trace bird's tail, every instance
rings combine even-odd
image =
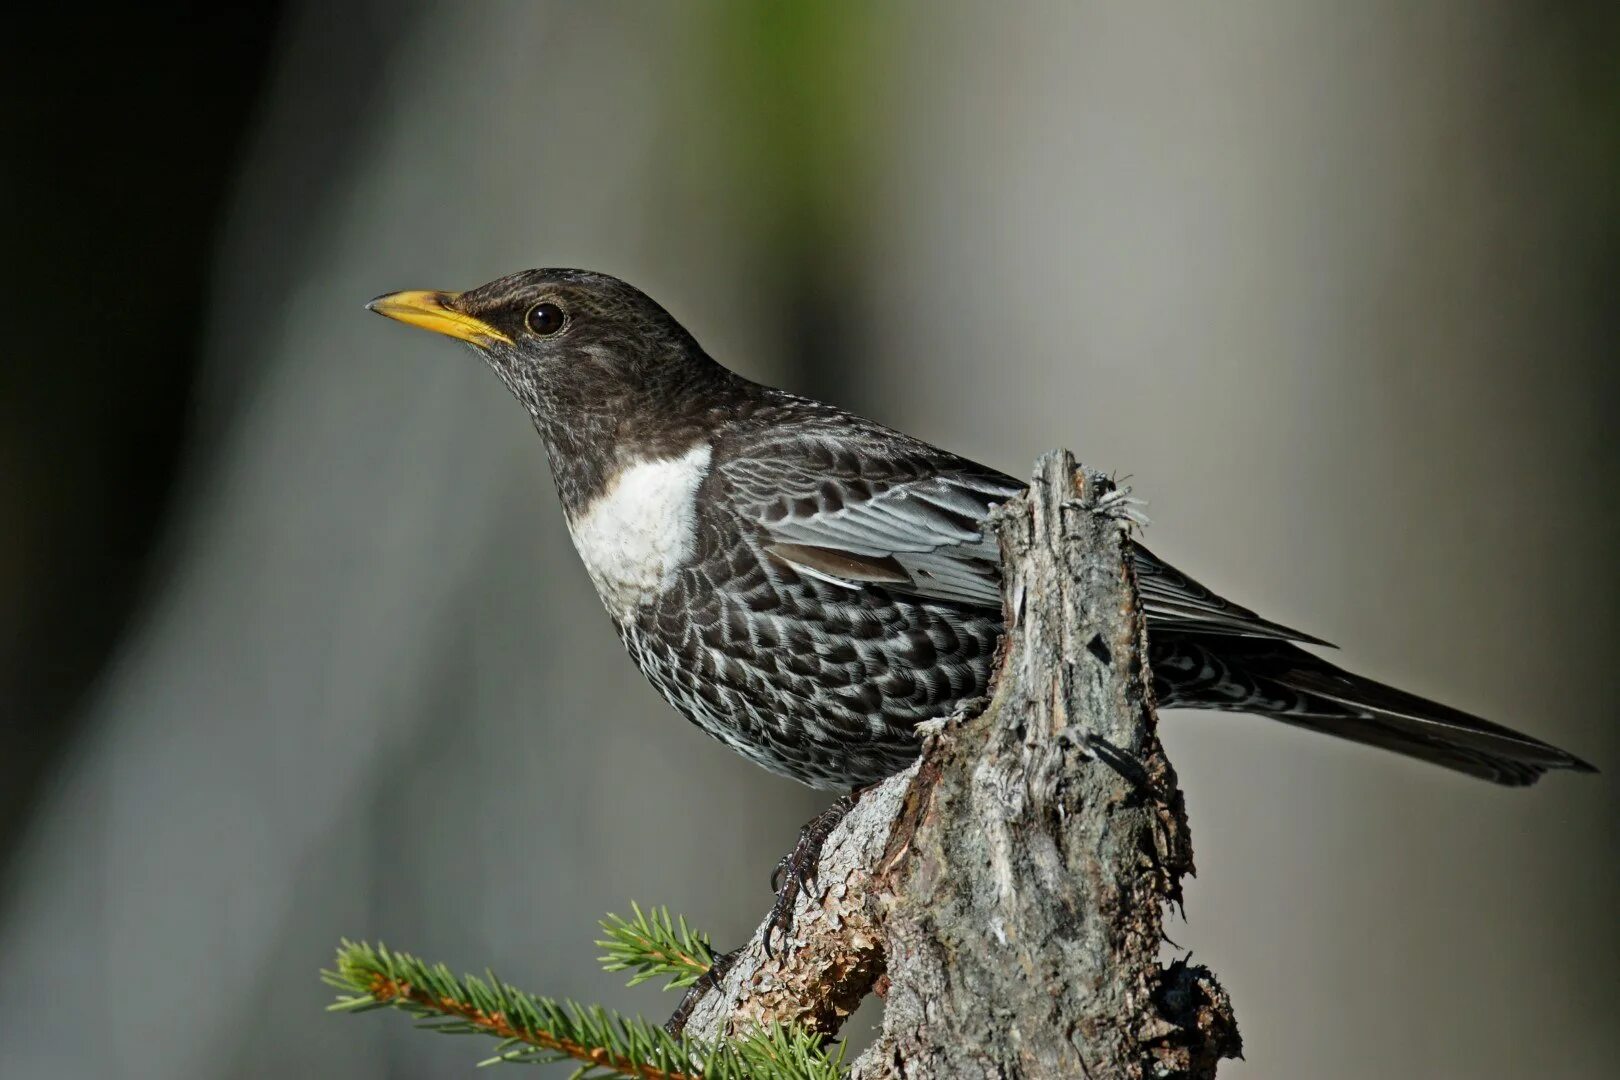
[[[1161,635],[1150,650],[1156,692],[1162,706],[1220,709],[1258,714],[1301,727],[1393,751],[1505,785],[1528,786],[1551,768],[1595,772],[1593,766],[1565,751],[1527,735],[1344,670],[1295,645],[1262,639],[1200,634]]]

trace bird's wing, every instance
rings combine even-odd
[[[765,532],[767,555],[810,577],[853,588],[877,585],[925,598],[990,608],[999,607],[999,551],[984,523],[993,508],[1025,487],[1010,478],[886,430],[852,435],[848,431],[802,434],[731,457],[717,467],[735,506]]]
[[[877,425],[841,417],[838,426],[804,425],[798,435],[756,441],[727,457],[718,467],[733,503],[767,532],[767,554],[812,577],[853,588],[877,585],[926,598],[994,609],[1000,605],[999,550],[985,523],[992,509],[1027,487],[1011,477]],[[1321,640],[1273,622],[1223,598],[1161,560],[1139,544],[1132,549],[1148,626],[1323,644]]]
[[[1150,627],[1291,641],[1331,647],[1331,643],[1265,619],[1250,610],[1225,599],[1163,561],[1140,544],[1135,544],[1133,551],[1139,590]]]

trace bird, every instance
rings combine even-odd
[[[700,729],[769,771],[821,790],[858,791],[910,766],[922,748],[919,728],[985,697],[1004,628],[998,545],[988,523],[991,512],[1028,486],[1011,476],[824,402],[750,381],[712,359],[688,330],[652,298],[615,276],[577,269],[538,269],[511,274],[465,292],[406,290],[376,297],[369,311],[470,344],[524,407],[541,437],[573,544],[630,658],[665,700]],[[1539,739],[1340,668],[1307,648],[1328,644],[1230,601],[1163,560],[1133,537],[1129,548],[1144,612],[1153,691],[1160,707],[1248,713],[1397,753],[1501,785],[1528,786],[1550,770],[1596,771],[1579,757]]]

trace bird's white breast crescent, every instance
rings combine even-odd
[[[624,468],[582,512],[568,520],[572,537],[587,570],[609,612],[621,620],[630,617],[636,608],[656,599],[692,552],[696,520],[696,494],[709,469],[711,449],[704,443],[675,458],[640,461]]]

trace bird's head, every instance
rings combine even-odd
[[[638,289],[610,275],[573,269],[537,269],[509,275],[465,292],[409,291],[381,295],[367,304],[368,309],[392,319],[439,333],[473,346],[532,410],[570,404],[594,411],[630,396],[644,397],[678,389],[715,366],[687,332],[669,313]]]
[[[517,273],[465,292],[409,291],[378,296],[366,306],[376,313],[465,342],[480,353],[527,410],[545,442],[565,506],[580,505],[611,478],[619,458],[655,458],[683,453],[724,420],[733,403],[753,386],[714,362],[668,312],[639,290],[609,275],[572,269],[541,269]]]

